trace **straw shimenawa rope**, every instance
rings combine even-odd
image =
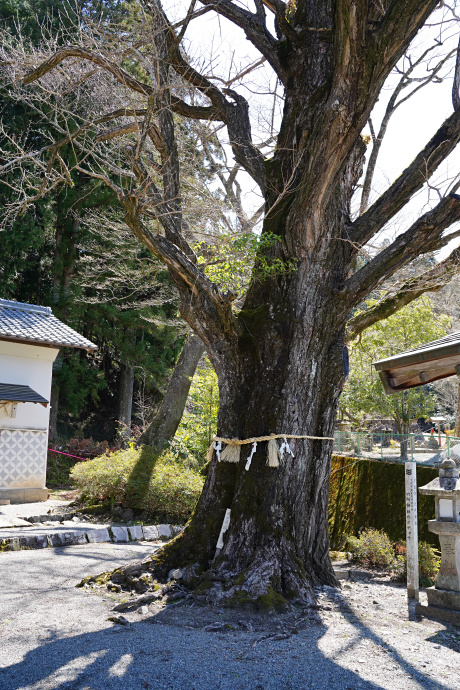
[[[221,442],[227,444],[236,445],[240,445],[249,444],[255,442],[259,442],[268,441],[280,438],[308,439],[315,440],[334,440],[334,437],[323,437],[304,435],[276,434],[272,434],[264,436],[256,437],[241,440],[237,439],[232,439],[221,437],[214,436],[213,441]]]
[[[276,439],[292,439],[327,440],[333,441],[333,437],[322,437],[306,435],[282,434],[272,434],[268,435],[243,439],[233,439],[215,436],[208,450],[207,459],[211,461],[214,449],[218,450],[218,459],[226,462],[237,463],[240,459],[241,446],[248,444],[256,444],[260,442],[268,441],[268,455],[267,462],[268,466],[273,467],[279,466],[280,453]],[[221,443],[226,444],[225,450],[221,451]]]

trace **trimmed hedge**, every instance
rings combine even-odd
[[[331,548],[339,551],[348,535],[356,535],[365,528],[371,527],[377,530],[383,530],[393,542],[405,540],[405,464],[398,465],[366,460],[356,462],[356,458],[348,458],[332,456],[329,502],[329,528]],[[418,495],[418,522],[419,540],[438,546],[437,536],[428,531],[427,521],[434,518],[435,502],[432,496]],[[435,469],[417,467],[417,486],[423,486],[439,475]]]
[[[129,449],[103,455],[89,461],[77,463],[71,470],[71,477],[74,483],[81,492],[84,499],[93,502],[110,502],[119,503],[126,507],[144,510],[151,515],[163,515],[174,521],[187,519],[192,511],[201,492],[204,479],[199,473],[179,462],[170,451],[165,451],[159,458],[151,447],[146,446],[139,449]]]

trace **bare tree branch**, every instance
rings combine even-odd
[[[429,270],[407,281],[398,287],[397,291],[384,296],[376,304],[353,317],[347,322],[347,339],[352,340],[375,323],[390,316],[426,292],[434,292],[441,289],[456,275],[460,272],[460,248],[455,248],[448,257]]]
[[[406,96],[398,100],[399,97],[403,90],[412,84],[414,80],[411,76],[418,66],[422,64],[428,54],[438,46],[437,41],[435,44],[428,47],[420,56],[417,60],[411,61],[408,69],[403,72],[399,81],[388,102],[377,136],[375,134],[371,119],[368,122],[371,131],[372,141],[372,149],[366,171],[364,180],[360,206],[360,214],[364,213],[368,206],[370,194],[378,156],[380,152],[384,137],[390,120],[398,108],[422,88],[433,81],[447,60],[451,57],[452,53],[450,53],[438,62],[436,66],[430,70],[428,75],[420,80],[422,82]]]
[[[287,76],[286,72],[278,56],[278,52],[276,48],[276,41],[266,27],[260,16],[238,6],[231,0],[200,0],[203,5],[211,7],[219,14],[225,17],[244,30],[247,37],[267,60],[281,81],[284,83]]]
[[[354,243],[363,245],[380,230],[393,217],[399,212],[416,192],[421,189],[438,167],[454,149],[460,140],[460,110],[453,113],[441,126],[425,147],[397,179],[367,211],[352,223],[349,238]]]
[[[452,99],[454,110],[460,109],[460,38],[457,49],[455,69],[453,84],[452,89]]]
[[[258,184],[263,194],[265,193],[266,187],[264,160],[262,154],[252,143],[250,119],[249,118],[249,106],[246,99],[231,89],[225,89],[225,93],[233,100],[233,104],[229,105],[227,112],[227,126],[230,140],[236,161],[245,169]]]
[[[239,331],[238,323],[232,312],[231,300],[221,295],[215,284],[211,281],[207,277],[197,265],[188,259],[184,253],[177,245],[161,235],[154,235],[141,221],[136,198],[125,196],[122,203],[125,210],[125,222],[140,241],[158,258],[169,268],[172,279],[179,291],[181,299],[181,313],[199,335],[205,344],[220,336],[235,337]],[[206,318],[199,317],[204,313]]]
[[[226,88],[223,93],[208,79],[193,68],[183,56],[180,50],[178,39],[159,3],[154,0],[150,0],[149,5],[151,9],[152,17],[161,17],[164,27],[169,29],[166,35],[169,51],[168,58],[176,72],[190,84],[200,90],[204,95],[210,99],[221,120],[225,122],[228,129],[230,142],[237,162],[250,174],[264,192],[266,186],[264,162],[262,154],[252,143],[251,128],[248,112],[248,103],[243,97],[232,90]],[[171,101],[172,108],[178,113],[175,103]],[[231,97],[232,103],[226,99],[224,93]]]
[[[59,49],[48,59],[23,77],[23,84],[27,85],[39,79],[54,69],[69,57],[77,57],[92,62],[108,72],[121,84],[136,92],[146,96],[153,95],[155,92],[152,86],[137,80],[116,64],[103,56],[87,49],[77,46],[72,46]],[[194,119],[217,120],[221,119],[222,112],[214,107],[193,106],[176,97],[172,97],[171,104],[174,112]]]
[[[432,209],[417,219],[407,231],[401,234],[387,247],[348,279],[345,284],[345,289],[352,298],[353,305],[359,303],[363,297],[402,266],[409,262],[419,255],[433,250],[444,230],[460,219],[460,198],[453,193],[444,198]]]
[[[411,42],[419,29],[426,21],[438,4],[438,0],[394,0],[386,3],[385,13],[381,19],[376,23],[370,48],[377,56],[377,63],[381,66],[389,65],[393,67],[402,56],[406,45]]]
[[[152,87],[136,79],[112,61],[99,54],[79,46],[71,46],[58,49],[53,55],[23,77],[23,83],[27,85],[39,79],[62,63],[62,62],[70,57],[75,57],[89,61],[99,66],[113,75],[118,82],[139,93],[147,96],[153,93]]]

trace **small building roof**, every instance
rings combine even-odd
[[[0,299],[0,340],[7,340],[17,342],[54,347],[68,346],[85,349],[89,351],[96,350],[97,346],[63,323],[53,315],[50,307],[39,306],[10,300]]]
[[[374,367],[378,371],[386,392],[392,393],[423,385],[430,382],[460,373],[460,332],[455,332],[437,340],[425,344],[421,346],[373,363]]]
[[[31,388],[25,385],[0,383],[0,402],[26,402],[39,403],[46,407],[49,401]]]

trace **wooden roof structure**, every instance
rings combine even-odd
[[[456,332],[416,348],[373,363],[373,365],[378,372],[383,384],[386,393],[391,394],[419,386],[454,375],[460,375],[460,332]]]

